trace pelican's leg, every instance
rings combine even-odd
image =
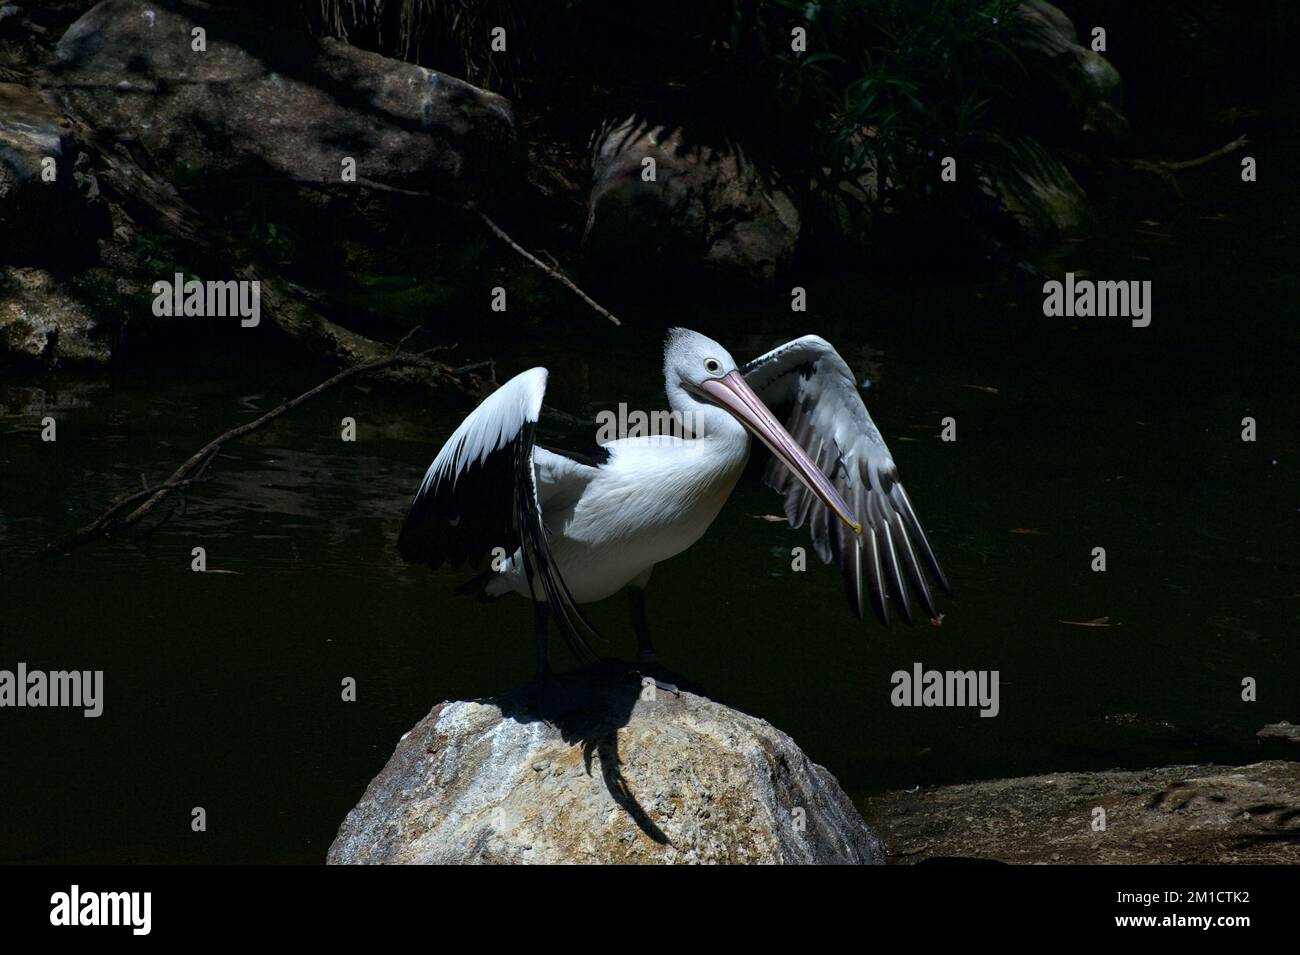
[[[657,663],[658,659],[651,640],[647,623],[645,593],[644,588],[633,585],[628,588],[630,612],[638,646],[638,660],[643,663]]]
[[[646,573],[639,584],[635,583],[628,587],[630,611],[638,645],[639,674],[643,680],[651,680],[658,689],[679,695],[679,688],[674,684],[659,680],[650,671],[658,667],[658,658],[651,641],[646,616],[644,580],[649,579]]]
[[[548,625],[549,607],[545,601],[534,601],[536,668],[536,705],[538,714],[544,716],[546,697],[551,675],[548,658]]]

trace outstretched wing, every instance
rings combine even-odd
[[[525,570],[536,599],[544,597],[561,624],[562,633],[580,659],[597,657],[585,638],[597,634],[578,609],[551,556],[538,488],[539,476],[550,487],[572,470],[563,460],[535,446],[535,433],[547,381],[547,369],[538,367],[519,374],[486,398],[456,429],[430,465],[408,511],[398,538],[398,550],[406,562],[457,566],[468,559],[476,562],[499,546],[508,555],[520,550]]]
[[[824,562],[837,561],[841,567],[850,604],[860,619],[868,596],[880,620],[888,625],[891,602],[908,623],[913,622],[910,601],[914,592],[932,618],[938,616],[925,571],[950,595],[950,587],[896,472],[894,461],[860,396],[851,370],[831,345],[819,336],[806,336],[782,345],[741,368],[748,383],[771,409],[789,408],[786,428],[827,476],[864,527],[860,536],[840,521],[774,457],[763,474],[766,483],[785,497],[785,515],[793,528],[810,522],[814,549]]]

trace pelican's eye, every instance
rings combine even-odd
[[[704,366],[707,372],[711,374],[716,374],[720,372],[722,368],[721,362],[713,358],[709,358],[704,361]]]

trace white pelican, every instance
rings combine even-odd
[[[497,568],[475,579],[485,597],[516,593],[534,600],[537,608],[537,660],[540,679],[547,675],[547,610],[556,615],[567,643],[579,658],[596,656],[585,639],[595,632],[577,607],[630,588],[633,623],[643,664],[655,661],[644,613],[644,591],[655,565],[685,550],[706,533],[747,464],[751,431],[773,454],[763,479],[785,497],[785,516],[794,528],[810,523],[814,549],[823,562],[839,562],[852,609],[861,619],[868,598],[880,620],[888,625],[891,606],[911,623],[910,599],[917,595],[931,618],[938,616],[925,571],[948,593],[949,586],[897,474],[893,458],[863,404],[850,369],[830,344],[816,335],[797,338],[740,367],[720,344],[694,331],[672,329],[665,346],[664,373],[669,405],[692,428],[688,435],[629,437],[611,441],[596,458],[541,447],[534,438],[549,372],[540,366],[519,374],[484,400],[449,437],[427,470],[401,529],[398,546],[404,560],[438,566],[483,558],[497,548]],[[768,409],[789,407],[785,428]]]

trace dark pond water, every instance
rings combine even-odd
[[[1154,323],[1142,331],[1118,319],[1045,320],[1039,292],[984,278],[846,275],[812,281],[810,314],[792,318],[781,295],[769,305],[624,305],[621,331],[575,308],[568,337],[556,342],[544,328],[514,343],[467,335],[464,359],[496,357],[502,377],[539,363],[553,369],[549,404],[585,418],[625,400],[633,408],[661,408],[660,341],[665,324],[682,324],[715,335],[741,360],[807,330],[826,335],[871,385],[866,397],[956,589],[941,629],[857,623],[847,612],[832,568],[790,573],[790,552],[805,536],[755,516],[778,512],[778,500],[755,480],[743,484],[703,542],[655,572],[649,609],[663,659],[717,697],[782,727],[857,796],[877,789],[1060,770],[1258,758],[1254,732],[1268,722],[1300,719],[1298,651],[1300,463],[1297,453],[1297,190],[1283,186],[1250,194],[1227,167],[1193,178],[1181,213],[1121,213],[1104,239],[1058,250],[1052,268],[1153,282]],[[98,513],[113,495],[163,476],[211,437],[315,383],[319,370],[287,368],[253,344],[243,356],[181,353],[167,369],[85,377],[8,372],[0,385],[0,667],[104,669],[105,715],[95,720],[67,710],[0,711],[0,859],[321,861],[339,823],[404,732],[439,700],[493,694],[531,679],[531,610],[519,599],[484,607],[452,594],[459,578],[401,565],[393,543],[404,508],[428,460],[467,408],[452,401],[361,386],[339,389],[223,454],[186,510],[145,541],[107,541],[55,559],[38,556],[42,546]],[[920,661],[928,668],[998,669],[1001,715],[982,720],[974,710],[892,708],[890,674]],[[592,609],[614,653],[630,654],[632,639],[621,599]],[[211,573],[190,572],[190,549],[205,546]],[[41,416],[58,418],[57,443],[39,441]],[[359,441],[339,441],[340,417],[357,418]],[[1242,417],[1258,419],[1258,442],[1240,441]],[[958,441],[940,442],[938,421],[956,418]],[[207,809],[208,832],[190,832],[193,806]],[[1091,549],[1106,547],[1109,571],[1091,572]],[[1241,680],[1258,680],[1258,703],[1241,701]],[[340,702],[344,677],[358,681],[358,702]],[[552,427],[548,443],[580,439]],[[1110,627],[1063,625],[1108,617]]]

